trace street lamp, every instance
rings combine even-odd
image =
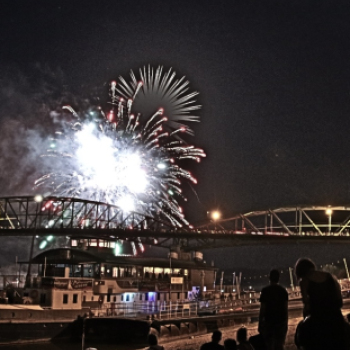
[[[39,203],[43,201],[43,196],[39,194],[38,194],[34,196],[34,201],[37,203]]]
[[[211,221],[215,223],[215,231],[216,229],[216,223],[219,219],[220,221],[221,216],[221,212],[217,210],[212,211],[208,212],[207,213],[209,217],[210,217]]]
[[[325,212],[328,217],[328,232],[331,233],[331,224],[332,212],[333,212],[331,208],[327,208]]]
[[[212,211],[210,214],[212,215],[210,215],[212,220],[216,221],[220,219],[221,217],[221,213],[219,211],[215,210],[216,211]]]

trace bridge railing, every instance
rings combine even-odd
[[[44,198],[39,201],[34,197],[8,197],[4,198],[0,198],[0,228],[25,229],[36,229],[40,228],[53,229],[75,228],[110,229],[122,228],[139,229],[157,229],[170,226],[148,215],[133,212],[126,213],[117,206],[109,204],[73,198],[66,198],[48,197]]]

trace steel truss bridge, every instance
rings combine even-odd
[[[114,205],[75,198],[51,197],[39,198],[32,196],[0,197],[0,236],[64,236],[76,239],[126,240],[141,242],[145,244],[169,248],[175,245],[180,245],[186,250],[198,250],[212,248],[245,245],[251,245],[305,243],[350,243],[350,206],[308,206],[286,207],[272,210],[258,211],[240,214],[224,220],[210,221],[193,229],[176,229],[169,224],[136,212],[125,213],[118,207]]]

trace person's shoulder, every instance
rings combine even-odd
[[[209,343],[204,343],[201,347],[200,349],[203,350],[224,350],[224,346],[220,344],[218,344],[211,342],[207,342]]]
[[[287,293],[288,293],[286,289],[286,288],[279,284],[277,284],[278,287],[282,292]]]
[[[262,294],[267,292],[270,288],[270,285],[268,285],[262,288],[260,293]]]
[[[287,292],[286,288],[279,284],[276,285],[276,286],[279,291],[280,295],[286,296],[288,299],[288,290]]]
[[[205,343],[201,345],[200,350],[209,350],[211,348],[210,344],[212,343]]]

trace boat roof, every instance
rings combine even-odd
[[[38,305],[26,304],[0,304],[0,310],[17,310],[21,309],[32,310],[43,310],[43,308]]]
[[[91,251],[74,248],[57,248],[44,251],[36,256],[31,260],[31,264],[66,264],[71,265],[105,263],[116,264],[128,266],[146,266],[169,267],[170,262],[168,258],[163,258],[128,256],[115,256],[110,250],[96,251]],[[218,270],[213,266],[207,265],[204,261],[188,260],[182,260],[171,258],[171,266],[174,268],[199,268],[209,270]]]

